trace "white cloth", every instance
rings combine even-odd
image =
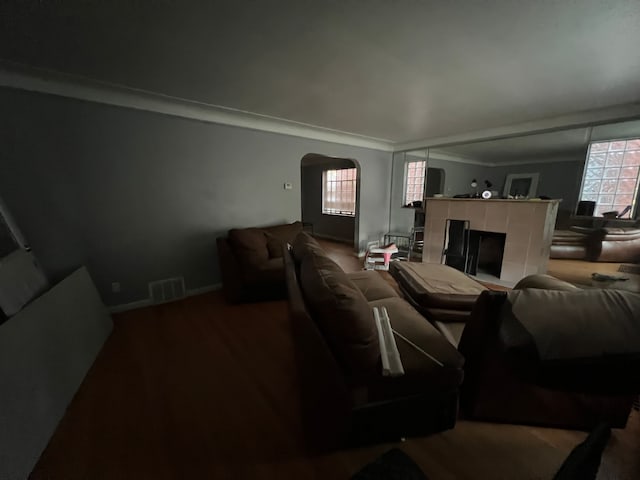
[[[383,376],[390,376],[394,377],[404,375],[404,370],[391,326],[387,310],[384,306],[379,310],[376,306],[373,309],[374,318],[378,332],[382,363],[382,372]]]

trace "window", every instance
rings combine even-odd
[[[414,201],[423,201],[424,193],[425,174],[426,162],[424,161],[406,162],[405,173],[405,194],[404,198],[405,200],[404,205],[409,205]]]
[[[323,171],[322,214],[334,215],[355,216],[356,192],[356,186],[357,172],[356,168],[346,168],[348,169],[330,170]]]
[[[635,216],[638,193],[638,184],[640,165],[640,138],[634,139],[592,142],[589,147],[580,196],[580,200],[596,201],[594,216],[601,216],[604,212],[613,211],[622,212],[627,206],[631,206],[631,216]]]

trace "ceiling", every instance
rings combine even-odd
[[[6,0],[0,3],[0,60],[62,72],[109,83],[394,142],[408,142],[537,120],[573,112],[640,102],[640,2],[633,0],[486,0],[455,2],[435,0],[357,0],[185,1],[77,0],[46,2],[39,0]]]
[[[517,163],[541,161],[584,160],[590,137],[591,128],[581,128],[554,132],[458,145],[430,150],[429,154],[438,157],[446,156],[461,160],[494,165],[499,164]]]
[[[562,130],[539,134],[524,135],[501,139],[466,143],[443,147],[439,147],[408,153],[436,158],[495,166],[522,163],[548,162],[555,161],[584,161],[589,143],[595,141],[640,137],[640,120]]]

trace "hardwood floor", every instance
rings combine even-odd
[[[611,263],[591,262],[580,260],[550,259],[548,267],[548,274],[577,285],[598,288],[611,288],[622,289],[638,293],[640,293],[640,275],[620,272],[618,270],[620,263]],[[608,282],[594,281],[591,276],[594,273],[621,277],[625,277],[629,280],[622,281]]]
[[[408,453],[431,479],[526,478],[550,479],[570,450],[587,436],[583,432],[461,421],[451,431],[398,443],[339,451],[322,455],[309,455],[302,449],[299,391],[296,378],[292,336],[285,301],[233,306],[227,305],[218,291],[173,303],[131,311],[114,316],[115,328],[30,477],[45,480],[229,478],[242,479],[319,478],[346,479],[368,462],[395,445]],[[638,412],[634,412],[626,429],[614,432],[604,457],[599,478],[640,478],[640,424]]]
[[[404,442],[309,455],[302,446],[300,390],[296,372],[293,338],[285,301],[232,306],[225,303],[218,291],[175,302],[114,315],[114,329],[30,477],[35,480],[168,479],[207,478],[260,479],[346,479],[392,446],[408,452],[430,479],[551,479],[571,449],[587,436],[584,432],[460,421],[453,430]],[[598,479],[640,479],[640,413],[633,411],[627,429],[614,431],[603,458]],[[360,262],[352,253],[346,252],[347,261]]]

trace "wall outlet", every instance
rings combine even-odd
[[[287,182],[285,183],[284,184],[284,189],[287,190],[292,190],[293,187],[291,182]]]
[[[115,293],[119,293],[121,290],[121,286],[119,282],[114,282],[111,284],[112,292]]]

